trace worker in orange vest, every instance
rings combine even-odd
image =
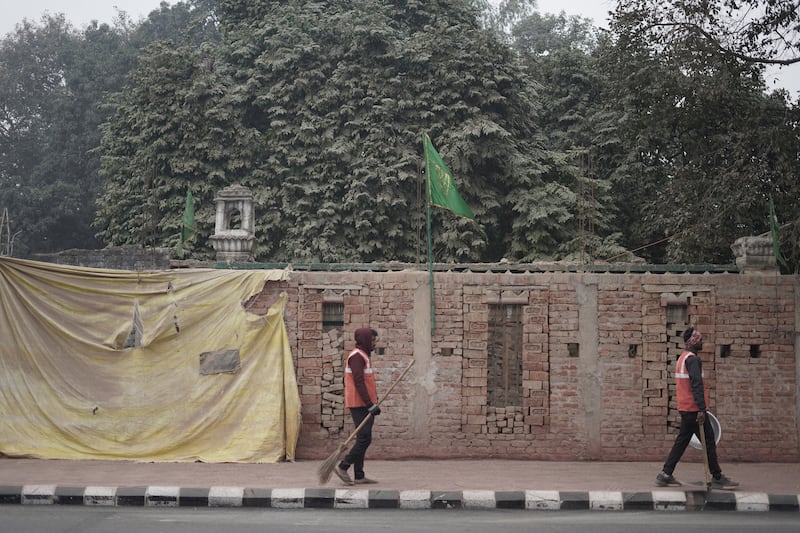
[[[709,469],[712,475],[711,487],[716,488],[733,488],[739,484],[723,475],[717,457],[714,431],[706,412],[708,404],[708,394],[704,386],[702,363],[698,355],[703,345],[703,337],[699,330],[689,327],[683,334],[685,349],[678,358],[675,374],[678,410],[681,417],[681,425],[671,450],[661,472],[656,476],[656,486],[678,486],[682,484],[673,477],[673,472],[694,435],[700,436],[701,426],[705,434],[706,447]]]
[[[374,329],[366,328],[360,328],[355,331],[356,348],[349,353],[346,360],[344,380],[345,390],[345,406],[349,408],[354,425],[358,427],[364,420],[368,418],[367,422],[357,434],[355,443],[349,452],[334,470],[335,474],[347,485],[377,483],[377,481],[366,477],[364,471],[364,460],[367,449],[371,443],[374,418],[380,414],[381,410],[377,403],[376,379],[371,364],[371,355],[375,347],[375,340],[378,335]],[[354,477],[350,477],[348,470],[351,464],[354,468]]]

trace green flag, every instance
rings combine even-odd
[[[429,263],[431,314],[431,335],[435,333],[436,323],[433,266],[433,249],[432,244],[430,206],[434,206],[448,209],[455,214],[471,220],[477,224],[474,213],[459,195],[453,179],[452,173],[433,146],[429,136],[423,132],[423,146],[426,166],[427,188],[427,234]],[[484,234],[483,230],[479,224],[478,229]]]
[[[185,206],[182,221],[181,239],[178,248],[178,253],[181,258],[184,254],[184,244],[193,238],[194,238],[197,229],[194,217],[195,207],[193,196],[190,189],[187,193]]]
[[[780,251],[779,246],[779,227],[776,216],[773,199],[770,197],[770,204],[769,221],[774,253],[777,262],[785,267],[788,266]]]
[[[470,219],[475,221],[475,215],[458,193],[451,172],[433,146],[427,134],[423,132],[423,142],[426,164],[428,199],[429,205],[445,208],[460,216]]]

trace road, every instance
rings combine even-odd
[[[178,533],[271,533],[307,531],[323,531],[327,533],[426,532],[446,533],[497,532],[577,533],[590,530],[594,533],[661,532],[680,533],[748,532],[795,533],[800,530],[800,513],[690,512],[507,511],[499,510],[476,511],[466,510],[290,510],[228,509],[91,507],[8,505],[0,508],[0,532],[5,533]]]

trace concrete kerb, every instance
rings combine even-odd
[[[800,512],[800,495],[723,491],[682,491],[659,490],[647,492],[591,491],[507,491],[473,490],[453,491],[337,489],[316,488],[256,489],[237,487],[187,488],[164,486],[125,487],[35,485],[0,486],[0,504],[168,507],[209,507],[222,508],[253,507],[283,509],[329,508],[346,510],[385,509],[423,510],[438,509],[514,509],[535,511],[584,510],[592,512],[642,510],[675,512],[679,511]]]

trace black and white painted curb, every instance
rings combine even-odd
[[[228,487],[194,488],[162,486],[110,487],[97,486],[27,485],[23,486],[0,486],[0,504],[168,507],[248,507],[286,509],[468,509],[568,510],[614,511],[636,510],[673,511],[697,511],[702,510],[759,512],[775,511],[800,512],[800,495],[720,491],[653,491],[649,492],[579,491],[506,491],[472,490],[455,491],[335,489],[320,488],[264,489]]]

